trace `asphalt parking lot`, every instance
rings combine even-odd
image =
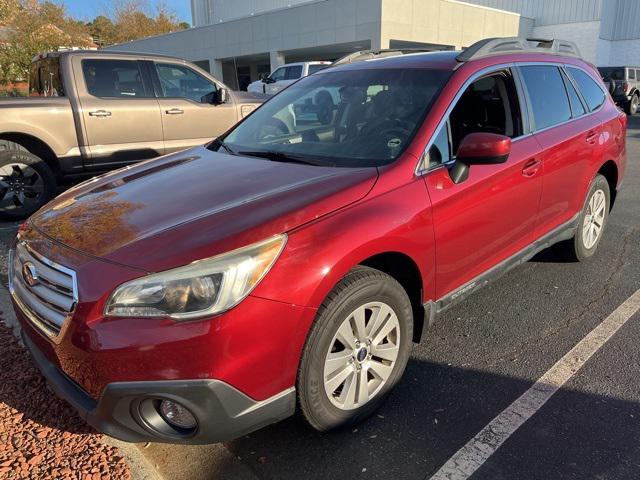
[[[295,417],[224,445],[197,447],[141,446],[141,450],[166,478],[251,478],[264,479],[369,478],[428,479],[581,340],[640,288],[640,117],[630,118],[628,137],[628,168],[623,189],[617,200],[597,256],[588,264],[564,263],[553,249],[549,249],[442,315],[430,331],[426,343],[416,346],[403,380],[377,415],[358,427],[329,434],[316,433]],[[637,347],[640,336],[640,313],[635,313],[547,402],[478,467],[471,479],[640,479],[640,352]],[[1,261],[6,263],[6,250],[17,225],[0,225]]]

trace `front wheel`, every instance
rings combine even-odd
[[[307,340],[300,365],[297,384],[300,407],[308,423],[318,430],[323,431],[346,425],[353,424],[366,418],[379,408],[387,395],[402,376],[408,360],[411,348],[413,324],[412,306],[406,292],[397,281],[380,271],[365,267],[357,267],[344,277],[329,295],[320,308]]]
[[[26,151],[12,150],[0,151],[0,218],[6,220],[20,220],[26,218],[37,210],[55,195],[56,189],[56,182],[54,174],[46,163],[38,157]]]

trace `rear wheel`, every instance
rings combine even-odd
[[[298,374],[298,393],[301,409],[308,422],[315,428],[322,431],[358,422],[369,416],[381,405],[404,371],[410,354],[413,325],[412,308],[406,292],[397,281],[380,271],[365,267],[358,267],[345,276],[323,303],[307,340]]]
[[[47,164],[40,158],[28,152],[19,150],[7,150],[0,152],[0,218],[7,220],[18,220],[26,218],[37,210],[55,195],[56,187],[55,176]]]
[[[610,190],[609,185],[605,177],[599,174],[595,178],[589,191],[586,203],[583,210],[580,215],[575,235],[573,239],[565,244],[566,252],[572,260],[584,261],[592,257],[595,253],[604,233],[605,228],[609,213],[610,205]]]

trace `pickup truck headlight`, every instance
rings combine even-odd
[[[168,317],[178,320],[188,320],[223,312],[233,307],[245,298],[267,273],[281,252],[286,242],[286,235],[281,235],[217,256],[197,261],[185,266],[133,280],[117,287],[106,304],[104,313],[108,316],[149,317]]]

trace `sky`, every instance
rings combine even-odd
[[[89,21],[101,14],[108,13],[112,11],[117,0],[55,0],[56,3],[66,6],[68,12],[74,17],[85,21]],[[190,4],[190,0],[162,0],[165,6],[177,15],[179,21],[185,21],[191,24],[192,22]],[[146,3],[152,12],[158,0],[146,0]]]

